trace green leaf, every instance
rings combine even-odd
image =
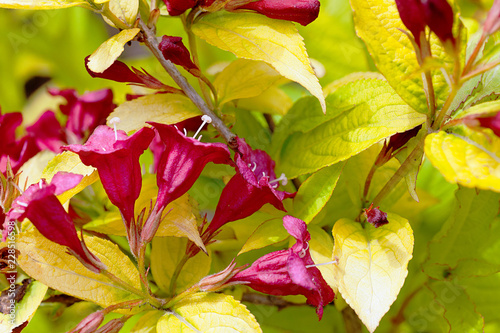
[[[429,284],[429,287],[434,294],[435,300],[440,306],[444,308],[444,317],[450,327],[450,332],[471,333],[484,332],[484,319],[481,314],[476,311],[476,306],[463,287],[457,285],[453,285],[449,282],[434,282]]]
[[[37,10],[41,10],[56,9],[65,8],[87,4],[87,1],[82,1],[52,0],[0,0],[0,8],[25,9]]]
[[[369,78],[351,82],[339,87],[327,97],[327,111],[326,116],[322,116],[318,107],[306,101],[298,103],[291,109],[282,122],[285,129],[280,125],[280,135],[273,139],[275,148],[282,139],[283,144],[277,158],[277,162],[280,168],[291,178],[311,172],[347,159],[370,147],[377,142],[397,133],[411,129],[425,121],[425,116],[411,109],[395,92],[386,81],[380,79]],[[287,138],[286,133],[293,133]]]
[[[65,192],[58,196],[59,200],[63,203],[65,202],[75,195],[80,192],[86,187],[90,185],[99,179],[97,171],[94,167],[84,165],[77,154],[72,152],[67,151],[57,155],[48,163],[43,172],[41,178],[45,178],[49,184],[54,175],[61,171],[82,175],[84,176],[77,186]]]
[[[222,105],[230,101],[237,99],[253,97],[260,95],[279,80],[282,76],[278,72],[265,62],[242,59],[237,59],[224,69],[216,78],[213,84],[216,89],[219,99],[219,104]]]
[[[500,111],[500,101],[491,101],[482,103],[479,104],[471,107],[465,110],[453,118],[456,119],[461,119],[467,116],[477,115],[480,116],[482,115],[487,116],[495,114]]]
[[[116,285],[112,281],[100,274],[96,274],[84,267],[78,259],[67,253],[66,247],[57,244],[48,240],[35,229],[18,235],[17,246],[20,253],[18,260],[19,265],[28,275],[50,287],[63,293],[71,295],[81,299],[93,302],[103,307],[107,307],[113,304],[139,298],[140,297]],[[109,272],[137,289],[141,289],[139,275],[137,269],[127,256],[114,244],[98,237],[86,236],[85,242],[91,252],[97,256],[106,266]]]
[[[106,41],[100,45],[98,49],[93,52],[90,56],[88,60],[88,68],[94,72],[99,73],[103,72],[114,63],[115,60],[121,55],[124,50],[124,45],[133,39],[139,33],[140,29],[138,28],[129,29],[123,30]]]
[[[407,31],[400,18],[395,2],[391,0],[352,0],[351,4],[353,11],[355,25],[358,36],[364,41],[377,67],[400,96],[412,107],[418,112],[427,113],[428,109],[422,81],[416,56],[414,49],[409,39],[401,30]],[[436,95],[437,109],[439,110],[447,97],[449,90],[448,85],[442,73],[437,68],[432,71],[433,84]],[[431,42],[432,56],[441,63],[441,67],[452,68],[452,60],[446,54],[436,37],[432,35]]]
[[[156,328],[158,320],[164,315],[164,311],[154,310],[152,311],[148,311],[143,315],[129,333],[155,333],[157,332]]]
[[[500,272],[492,275],[484,277],[475,277],[451,280],[453,282],[458,281],[462,287],[466,290],[468,294],[475,304],[477,309],[485,319],[486,323],[495,322],[500,322],[500,312],[498,311],[498,307],[500,296]]]
[[[155,237],[152,242],[151,261],[151,270],[156,283],[164,292],[169,293],[171,281],[173,275],[179,263],[185,255],[185,250],[187,242],[186,238],[168,237]],[[211,262],[211,257],[200,251],[196,256],[188,260],[182,269],[177,279],[175,292],[179,293],[198,282],[198,281],[209,273]]]
[[[216,47],[231,52],[240,58],[264,61],[272,66],[283,76],[300,84],[319,100],[323,110],[325,109],[325,103],[322,91],[317,78],[312,70],[302,38],[291,21],[275,20],[256,13],[231,13],[223,11],[219,11],[203,17],[192,26],[193,33]]]
[[[168,124],[174,124],[189,118],[201,115],[199,109],[185,96],[177,94],[151,94],[129,101],[127,101],[118,106],[108,117],[108,121],[115,117],[121,118],[116,128],[129,132],[134,131],[146,126],[146,121],[150,121]]]
[[[308,178],[300,187],[293,201],[293,215],[307,223],[309,223],[323,208],[331,196],[336,186],[345,163],[338,163],[331,166],[321,169]]]
[[[290,236],[283,226],[283,222],[282,218],[275,218],[270,220],[263,222],[252,234],[245,243],[238,255],[255,249],[259,249],[269,245],[277,243],[282,241],[286,239]]]
[[[262,332],[254,316],[248,310],[245,305],[242,304],[229,295],[210,293],[199,293],[185,298],[178,303],[158,321],[157,330],[158,333],[176,332],[229,332],[252,333]]]
[[[467,137],[459,134],[440,132],[431,134],[426,137],[424,150],[426,155],[434,166],[439,170],[446,180],[452,183],[457,183],[466,187],[483,189],[496,191],[500,191],[500,157],[497,155],[500,144],[500,139],[493,135],[487,137],[481,133],[475,133],[467,129],[463,128],[464,133]]]
[[[288,110],[292,107],[293,103],[291,98],[281,89],[275,86],[271,86],[261,94],[259,96],[248,98],[244,98],[237,101],[237,106],[241,109],[245,109],[265,113],[277,115],[282,115],[286,114]]]
[[[336,222],[332,231],[335,246],[333,252],[334,257],[338,262],[334,266],[335,280],[338,284],[339,291],[348,304],[353,308],[370,332],[374,331],[382,318],[396,299],[407,275],[407,265],[412,256],[414,240],[412,230],[408,221],[394,214],[388,213],[389,224],[376,228],[366,223],[363,228],[362,224],[348,219],[342,219]]]
[[[443,226],[441,230],[428,245],[429,253],[428,259],[423,266],[424,273],[437,280],[450,279],[450,277],[468,277],[482,275],[488,275],[500,271],[500,261],[496,254],[500,246],[500,229],[495,218],[499,210],[500,194],[488,191],[481,191],[477,194],[475,189],[462,188],[456,192],[456,202],[454,206],[453,213]]]
[[[30,321],[35,312],[40,305],[45,295],[48,288],[47,286],[38,281],[33,281],[28,286],[22,299],[15,302],[14,316],[12,318],[10,313],[0,313],[0,332],[12,332],[17,327],[21,325],[26,321]]]

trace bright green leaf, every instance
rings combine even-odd
[[[151,263],[151,269],[156,283],[164,292],[169,293],[171,281],[173,275],[179,263],[184,256],[187,242],[185,238],[169,237],[155,237],[152,242]],[[193,285],[209,273],[211,262],[211,257],[200,251],[197,255],[187,261],[180,273],[177,279],[175,293],[181,292]]]
[[[138,28],[129,29],[123,30],[106,41],[100,45],[98,49],[91,54],[88,60],[88,68],[94,72],[98,73],[102,73],[110,66],[111,66],[124,50],[124,45],[133,39],[139,33],[140,29]]]
[[[115,117],[120,118],[120,122],[117,124],[117,128],[128,132],[140,129],[146,125],[146,121],[150,121],[168,124],[174,124],[189,118],[201,115],[199,109],[185,96],[177,94],[151,94],[129,101],[125,102],[118,106],[108,117],[108,121]]]
[[[245,305],[242,304],[229,295],[210,293],[197,293],[197,294],[184,298],[173,307],[171,311],[166,314],[158,321],[157,330],[158,333],[176,332],[229,332],[252,333],[262,332],[254,316],[248,310]]]
[[[434,279],[441,280],[456,276],[467,277],[482,275],[488,275],[500,271],[500,263],[497,252],[500,247],[500,230],[495,219],[499,210],[500,194],[488,191],[481,191],[477,194],[475,189],[462,188],[456,192],[456,203],[452,214],[440,231],[428,245],[429,257],[423,267],[425,273]]]
[[[467,116],[477,115],[478,116],[484,115],[485,116],[489,116],[489,114],[493,115],[500,111],[500,101],[491,101],[482,103],[479,104],[471,107],[462,112],[453,119],[461,119]]]
[[[61,171],[79,174],[84,176],[78,185],[58,196],[59,200],[63,203],[65,202],[88,186],[95,182],[98,178],[97,170],[93,167],[84,165],[77,154],[72,152],[67,151],[55,156],[46,166],[42,174],[42,178],[45,178],[49,183],[55,174]]]
[[[325,110],[324,97],[317,78],[312,70],[303,41],[294,24],[289,21],[271,19],[257,13],[232,13],[220,11],[202,17],[192,28],[193,33],[213,45],[230,52],[241,58],[264,61],[272,66],[283,76],[302,85],[314,96],[319,100],[323,110]]]
[[[113,304],[139,298],[140,297],[116,285],[112,281],[100,274],[95,273],[89,270],[77,259],[68,253],[65,247],[48,240],[35,229],[31,231],[18,234],[17,247],[20,252],[18,259],[19,265],[28,275],[50,287],[63,293],[96,303],[104,308]],[[140,279],[137,269],[127,256],[114,244],[98,237],[86,236],[85,242],[91,252],[97,256],[106,266],[109,272],[140,291]]]
[[[265,113],[278,115],[282,115],[286,114],[293,104],[292,100],[284,91],[279,88],[275,86],[271,86],[261,94],[255,97],[239,99],[237,102],[238,109],[239,108]]]
[[[484,189],[500,192],[500,157],[496,155],[500,146],[500,140],[493,135],[487,138],[481,133],[474,133],[466,131],[470,138],[457,134],[442,132],[434,133],[427,136],[425,142],[425,153],[431,162],[450,183],[457,183],[466,187]]]
[[[148,311],[143,315],[129,333],[157,333],[156,328],[158,320],[164,315],[164,311],[154,310],[152,311]]]
[[[341,295],[354,310],[370,332],[374,331],[383,317],[397,297],[407,275],[407,265],[412,256],[414,239],[412,230],[408,221],[394,214],[388,213],[389,224],[376,228],[366,223],[363,228],[363,224],[347,219],[342,219],[336,222],[332,231],[334,238],[334,259],[338,261],[334,266],[335,277]]]
[[[337,164],[321,169],[308,178],[300,187],[293,201],[293,215],[298,218],[302,219],[304,222],[309,223],[323,208],[332,195],[345,163],[337,163]]]
[[[262,248],[266,246],[280,242],[284,240],[290,236],[283,226],[283,222],[282,218],[274,218],[261,224],[252,234],[245,243],[238,255],[252,250]]]
[[[346,84],[338,88],[327,97],[327,115],[322,117],[317,106],[307,102],[296,104],[282,121],[287,128],[283,132],[297,131],[284,140],[277,162],[282,170],[291,178],[314,171],[347,159],[370,147],[374,144],[394,134],[412,129],[425,121],[425,116],[413,110],[399,97],[386,81],[378,79],[363,79]],[[275,142],[278,146],[281,137],[277,137]]]
[[[10,313],[0,313],[0,332],[12,332],[13,329],[21,325],[25,322],[31,320],[32,317],[42,301],[48,288],[47,286],[38,281],[32,281],[27,288],[22,299],[15,302],[15,309],[12,318]]]
[[[261,94],[278,81],[282,77],[279,73],[265,62],[242,59],[237,59],[224,69],[216,78],[213,84],[218,94],[220,105],[236,99],[255,97]]]
[[[85,1],[52,0],[0,0],[0,8],[24,9],[37,10],[42,10],[55,9],[66,8],[81,5],[87,4],[88,3]]]

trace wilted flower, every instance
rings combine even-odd
[[[367,222],[371,224],[376,228],[377,228],[384,225],[390,223],[387,219],[387,213],[384,212],[379,209],[379,207],[373,208],[373,203],[369,208],[364,210],[367,218]]]
[[[71,89],[60,90],[53,88],[48,91],[52,96],[60,96],[65,98],[67,103],[60,106],[60,110],[69,117],[66,124],[66,132],[67,142],[71,144],[82,143],[97,126],[105,124],[106,119],[116,106],[113,102],[113,94],[110,89],[106,89],[90,92],[80,96],[75,90]]]
[[[285,0],[279,1],[273,0],[243,1],[247,3],[243,5],[239,5],[242,1],[239,0],[233,0],[226,5],[226,9],[231,10],[244,9],[253,10],[270,18],[297,22],[304,26],[308,25],[316,19],[319,15],[320,3],[318,0]]]
[[[63,172],[59,172],[53,178],[50,185],[44,179],[36,184],[31,185],[21,196],[16,199],[7,215],[7,220],[10,221],[16,220],[21,222],[24,218],[28,218],[44,237],[56,243],[67,247],[70,253],[77,257],[79,261],[89,269],[96,273],[105,268],[104,264],[94,255],[90,252],[84,243],[78,237],[73,221],[56,196],[76,186],[84,176]]]
[[[310,255],[308,241],[311,239],[306,224],[301,220],[288,215],[283,218],[285,229],[296,239],[296,243],[288,250],[281,250],[267,254],[255,261],[249,268],[238,273],[229,280],[228,283],[235,283],[246,284],[253,289],[268,294],[281,296],[286,295],[296,295],[301,294],[307,297],[307,303],[317,307],[316,311],[320,320],[323,313],[323,307],[334,299],[334,293],[330,286],[326,283],[319,270],[315,265]]]
[[[238,220],[249,216],[261,208],[264,204],[269,203],[278,209],[285,211],[282,201],[286,198],[294,197],[294,194],[276,190],[279,185],[279,181],[286,181],[283,175],[277,180],[274,171],[275,163],[265,151],[259,150],[254,150],[246,143],[244,139],[237,138],[239,152],[236,155],[237,172],[226,185],[223,190],[213,218],[208,227],[206,232],[212,234],[223,225],[229,222]]]

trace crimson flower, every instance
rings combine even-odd
[[[139,158],[154,137],[154,131],[149,128],[143,128],[129,137],[124,131],[118,130],[116,132],[108,126],[103,125],[97,127],[86,143],[83,145],[76,144],[63,147],[63,149],[77,153],[84,164],[97,168],[101,180],[104,188],[111,202],[120,209],[128,232],[135,217],[134,209],[134,205],[140,193],[142,183],[141,168],[139,162]]]
[[[170,16],[176,16],[180,15],[186,11],[187,10],[194,7],[197,3],[199,1],[195,0],[164,0],[162,1],[166,4],[167,10]]]
[[[283,219],[285,229],[296,239],[296,243],[289,249],[269,253],[258,259],[247,269],[239,272],[226,282],[229,284],[246,284],[254,290],[268,294],[281,296],[288,295],[296,295],[300,294],[306,296],[308,304],[315,306],[318,317],[321,319],[323,312],[323,307],[334,299],[334,293],[330,286],[326,283],[319,270],[314,264],[310,254],[308,242],[311,238],[306,225],[303,221],[291,216],[285,216]]]
[[[70,253],[75,256],[78,260],[90,270],[97,273],[106,267],[98,258],[89,251],[84,242],[79,239],[73,222],[70,216],[66,211],[56,196],[76,186],[84,176],[63,172],[59,172],[53,178],[50,184],[43,180],[36,184],[31,185],[21,196],[16,199],[7,215],[7,220],[10,221],[16,220],[21,222],[24,218],[28,218],[44,237],[56,243],[67,247]]]
[[[373,208],[373,204],[372,203],[368,209],[364,209],[366,217],[367,217],[367,222],[371,224],[376,228],[377,228],[384,225],[390,223],[387,219],[387,213],[384,212],[379,209],[379,207]]]
[[[68,116],[66,127],[66,132],[67,142],[71,144],[82,143],[97,126],[105,124],[106,119],[116,106],[113,102],[113,94],[110,89],[106,89],[90,92],[80,96],[75,90],[71,89],[60,90],[53,88],[48,91],[52,96],[60,96],[66,99],[67,103],[59,107],[62,113]]]
[[[158,195],[154,210],[155,214],[160,214],[169,203],[178,198],[188,191],[197,179],[208,162],[212,162],[218,164],[231,164],[230,154],[226,145],[221,143],[203,143],[193,138],[187,137],[172,125],[149,122],[156,130],[165,148],[160,157],[157,169],[157,175]],[[144,227],[145,233],[143,239],[148,240],[154,235],[158,226],[158,216],[153,216],[147,220]]]
[[[223,190],[213,218],[208,227],[206,232],[212,234],[226,223],[248,217],[261,208],[264,204],[269,203],[278,209],[285,211],[282,201],[287,198],[295,197],[295,193],[289,193],[277,190],[279,179],[276,179],[274,171],[275,163],[265,151],[259,150],[254,150],[246,143],[244,139],[237,138],[239,152],[235,156],[237,168],[237,172],[226,185]]]
[[[66,137],[62,128],[53,111],[47,110],[49,111],[44,112],[40,117],[33,125],[26,127],[26,131],[33,139],[40,151],[41,150],[50,150],[58,154],[61,150],[61,146],[66,143]]]
[[[462,121],[467,126],[472,129],[478,129],[478,127],[488,128],[491,129],[496,136],[500,137],[500,112],[496,112],[495,114],[487,113],[486,115],[480,114],[475,114],[464,117]]]
[[[189,51],[184,45],[181,37],[172,36],[168,36],[164,35],[159,45],[159,49],[162,53],[165,58],[175,64],[183,67],[187,71],[195,76],[199,77],[201,73],[197,65],[192,62]]]
[[[227,10],[243,9],[253,10],[270,18],[292,21],[299,23],[304,26],[308,25],[316,19],[319,15],[320,3],[318,0],[284,0],[280,1],[272,0],[261,0],[250,2],[244,5],[235,7],[231,5],[231,1],[226,7]]]

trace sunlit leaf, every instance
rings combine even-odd
[[[283,224],[282,218],[276,218],[268,221],[263,222],[252,234],[245,243],[242,249],[238,254],[240,254],[256,249],[262,248],[269,245],[277,243],[284,240],[289,237],[288,232],[284,229]]]
[[[176,332],[228,332],[251,333],[262,332],[254,316],[248,310],[245,305],[242,304],[229,295],[210,293],[197,293],[197,294],[184,298],[173,307],[171,311],[166,314],[158,321],[157,330],[158,333]]]
[[[46,1],[48,0],[0,0],[0,8],[24,9],[39,10],[56,9],[65,8],[82,5],[89,4],[85,1],[81,1],[53,0]]]
[[[334,265],[334,274],[340,292],[345,300],[355,311],[371,333],[376,329],[381,319],[395,300],[403,284],[408,272],[407,267],[409,261],[412,257],[413,245],[413,232],[408,221],[394,214],[388,213],[389,223],[378,228],[347,219],[342,219],[336,222],[333,228],[334,244],[333,256],[339,262]]]
[[[138,13],[139,5],[139,0],[109,0],[109,8],[112,13],[121,21],[128,24],[128,25],[132,25],[135,21]],[[109,25],[115,26],[110,20],[103,16],[103,18]]]
[[[108,121],[115,117],[120,118],[120,122],[117,124],[117,128],[128,132],[140,129],[146,125],[146,121],[150,121],[168,124],[174,124],[183,120],[197,116],[202,114],[198,108],[185,96],[177,94],[151,94],[129,101],[124,102],[113,111],[108,118]]]
[[[272,66],[283,76],[302,85],[314,96],[319,100],[323,110],[325,110],[324,98],[318,80],[313,71],[301,37],[293,23],[289,21],[271,19],[255,13],[231,13],[223,11],[219,11],[203,17],[192,28],[193,33],[213,45],[230,52],[241,58],[264,61]]]
[[[328,233],[321,228],[315,225],[309,225],[308,230],[311,235],[311,239],[309,242],[309,248],[311,256],[317,267],[321,272],[322,275],[325,280],[336,293],[338,289],[335,279],[334,266],[331,262],[333,259],[333,239]]]
[[[258,111],[264,113],[280,115],[284,115],[290,108],[293,104],[292,99],[282,90],[276,86],[271,86],[261,94],[255,97],[239,99],[236,104],[237,104],[238,108],[241,108],[254,111]]]
[[[158,320],[164,315],[164,311],[154,310],[153,311],[149,311],[142,315],[138,322],[136,324],[129,333],[157,333],[156,328]]]
[[[66,247],[57,244],[46,239],[36,230],[20,233],[16,245],[20,253],[18,260],[19,265],[28,275],[54,289],[81,299],[91,301],[104,307],[117,303],[139,298],[140,297],[116,285],[110,280],[102,275],[93,272],[84,267],[78,259],[67,253]],[[107,267],[109,272],[140,291],[140,279],[137,269],[127,256],[114,244],[98,237],[85,236],[85,242],[91,252],[97,256]]]
[[[171,281],[174,273],[179,263],[185,255],[185,250],[187,242],[185,238],[169,237],[155,237],[152,242],[151,261],[151,270],[157,284],[163,291],[169,294]],[[183,267],[176,281],[175,293],[181,292],[193,285],[209,273],[211,262],[211,257],[200,251],[197,255],[190,259]]]
[[[47,286],[38,281],[32,281],[27,288],[22,299],[15,302],[12,317],[10,313],[0,313],[0,332],[12,332],[13,329],[21,325],[25,322],[31,320],[32,317],[42,301],[48,288]]]
[[[468,134],[469,138],[459,134],[447,133],[442,131],[437,133],[433,133],[427,136],[425,142],[425,153],[431,162],[450,183],[457,183],[467,187],[498,191],[500,191],[500,157],[497,155],[500,150],[500,139],[493,135],[488,138],[480,133],[471,133],[471,131],[464,131]]]
[[[140,29],[138,28],[129,29],[123,30],[106,41],[100,45],[98,49],[93,52],[89,57],[87,65],[90,70],[97,73],[101,73],[111,66],[116,59],[121,55],[124,50],[124,45],[130,41],[139,33]]]

